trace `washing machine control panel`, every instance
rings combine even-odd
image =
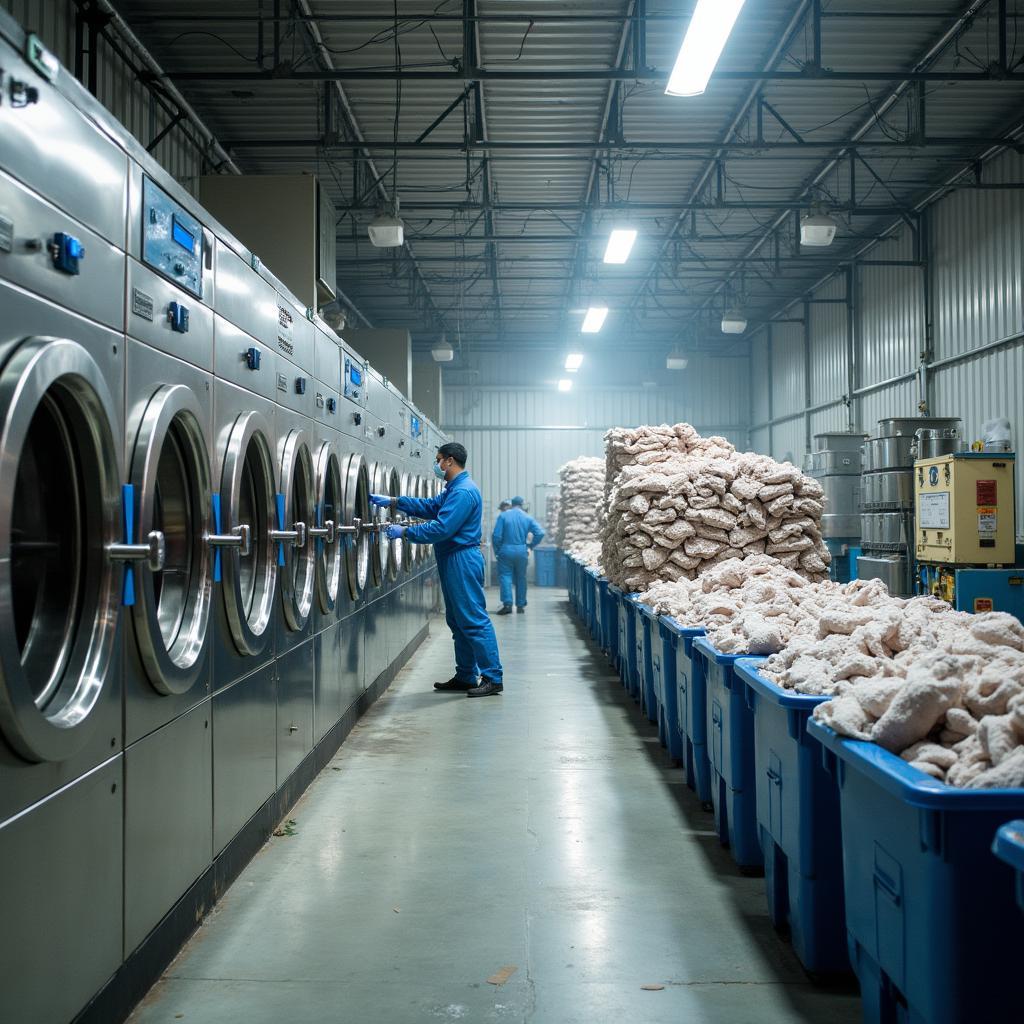
[[[344,359],[344,376],[343,381],[345,397],[361,405],[365,405],[366,395],[366,368],[347,355]]]
[[[143,183],[142,246],[143,261],[152,268],[200,299],[203,294],[203,226],[149,179],[145,178]]]

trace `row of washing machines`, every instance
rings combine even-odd
[[[310,311],[303,310],[254,255],[214,222],[41,47],[0,11],[0,629],[0,1021],[68,1022],[116,976],[259,814],[290,788],[296,797],[311,776],[310,761],[340,739],[355,714],[421,640],[436,600],[429,549],[386,540],[383,513],[370,507],[369,493],[434,495],[433,452],[444,438],[408,401]]]

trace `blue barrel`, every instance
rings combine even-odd
[[[702,627],[687,627],[671,617],[662,616],[662,626],[674,637],[676,670],[676,706],[677,724],[683,748],[682,762],[688,787],[693,790],[706,808],[711,808],[711,774],[707,748],[706,684],[702,659],[695,656],[693,640],[706,634]]]
[[[754,871],[764,866],[757,823],[754,767],[754,719],[746,700],[746,686],[735,677],[734,664],[742,655],[724,654],[716,650],[705,637],[694,640],[694,651],[703,659],[707,685],[708,750],[711,769],[711,793],[717,831],[722,844],[728,846],[735,861],[743,870]]]
[[[777,686],[757,672],[763,659],[741,659],[734,664],[737,678],[747,686],[746,700],[753,713],[756,809],[770,914],[777,928],[788,925],[794,949],[807,971],[823,974],[849,971],[844,908],[842,849],[838,790],[835,778],[825,770],[820,743],[807,732],[807,722],[816,706],[829,698],[802,695]]]
[[[535,585],[539,587],[556,587],[557,570],[556,566],[557,558],[557,549],[550,547],[538,547],[533,550]]]
[[[1001,824],[1024,813],[1024,789],[969,790],[946,786],[873,743],[845,739],[812,718],[807,730],[824,748],[825,763],[835,775],[839,787],[848,943],[851,962],[860,982],[865,1021],[916,1024],[954,1024],[1022,1020],[1019,971],[1024,960],[1024,930],[1014,898],[1014,869],[991,853],[992,838]]]
[[[1024,820],[1015,820],[1001,826],[996,835],[993,845],[993,852],[1002,860],[1014,869],[1016,876],[1015,892],[1018,905],[1024,912]]]

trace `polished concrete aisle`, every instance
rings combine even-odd
[[[776,935],[767,919],[763,880],[741,877],[717,842],[710,815],[702,811],[599,653],[571,615],[565,592],[532,589],[528,613],[495,619],[507,675],[504,695],[480,700],[433,693],[431,683],[451,675],[450,637],[438,618],[430,640],[355,730],[291,814],[293,834],[271,839],[131,1019],[137,1024],[398,1024],[449,1020],[543,1024],[775,1024],[781,1022],[852,1024],[859,1019],[859,1002],[851,990],[819,990],[810,985],[788,945]]]

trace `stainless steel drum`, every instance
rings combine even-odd
[[[926,428],[920,429],[916,432],[914,445],[915,459],[920,460],[938,458],[955,452],[961,449],[961,441],[959,428],[954,427],[944,428]]]
[[[862,530],[861,537],[862,545],[865,549],[878,548],[886,550],[894,550],[908,544],[907,530],[909,521],[908,514],[903,511],[865,513],[862,517]]]
[[[889,555],[862,555],[857,559],[858,578],[863,580],[880,578],[886,585],[891,595],[901,597],[912,597],[912,592],[908,559],[904,553]]]
[[[887,418],[879,420],[877,424],[877,437],[913,436],[920,429],[935,429],[958,428],[961,422],[960,417],[907,417],[903,418]]]
[[[912,471],[900,470],[871,474],[875,497],[874,507],[881,509],[914,508],[914,496],[913,475]]]
[[[860,537],[862,528],[860,515],[855,513],[843,514],[824,513],[821,520],[821,526],[822,536],[826,539],[848,539]]]
[[[836,452],[857,453],[866,438],[864,434],[844,432],[828,432],[815,435],[812,440],[812,454],[827,452]]]
[[[859,446],[857,450],[833,450],[810,453],[805,459],[805,468],[811,475],[817,477],[827,475],[859,475],[862,471],[862,458]]]
[[[864,470],[869,472],[893,469],[909,469],[913,467],[914,456],[913,452],[914,440],[913,435],[900,435],[868,439],[864,446]]]

